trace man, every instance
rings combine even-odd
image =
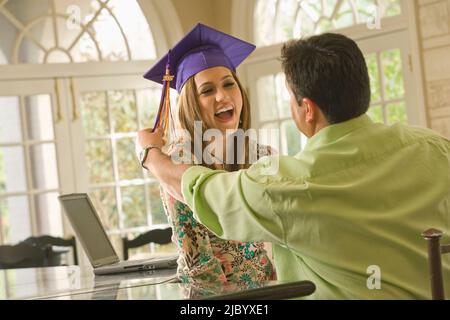
[[[324,34],[288,43],[282,48],[282,65],[291,99],[291,114],[297,126],[309,139],[303,151],[293,157],[266,157],[246,170],[228,173],[196,166],[176,165],[158,149],[162,146],[161,132],[144,130],[139,133],[140,146],[152,144],[145,162],[150,171],[175,194],[192,208],[197,219],[220,237],[243,241],[259,240],[272,242],[277,273],[280,280],[311,280],[318,287],[312,298],[326,299],[409,299],[430,297],[428,278],[426,243],[420,236],[423,231],[431,227],[439,229],[450,236],[450,141],[429,130],[409,127],[399,124],[388,126],[373,123],[366,114],[370,100],[370,84],[364,57],[354,41],[342,35]],[[450,280],[450,261],[443,260],[444,280]],[[276,161],[280,169],[274,174],[268,175],[268,169]]]

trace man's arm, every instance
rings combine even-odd
[[[285,233],[282,220],[272,207],[273,198],[266,188],[271,183],[267,181],[266,165],[261,163],[257,165],[253,165],[251,170],[241,170],[234,172],[226,172],[219,170],[213,170],[200,166],[193,166],[174,163],[171,158],[156,148],[152,148],[149,152],[145,164],[150,172],[157,178],[174,197],[187,204],[192,210],[196,219],[221,238],[244,241],[260,240],[281,243],[285,243]],[[163,147],[162,133],[157,129],[153,134],[150,129],[139,131],[138,137],[140,145],[144,146],[150,144]]]
[[[192,210],[196,219],[221,238],[226,239],[244,241],[266,241],[280,243],[285,243],[286,239],[285,230],[281,217],[273,209],[272,204],[275,198],[267,188],[272,183],[260,175],[265,173],[264,164],[254,164],[250,169],[231,172],[218,171],[199,166],[194,166],[185,171],[182,177],[182,191],[185,202]]]

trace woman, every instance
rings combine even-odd
[[[169,152],[176,155],[190,158],[192,153],[186,150],[186,142],[192,151],[199,147],[194,143],[196,121],[201,121],[202,134],[211,129],[217,129],[223,135],[210,143],[202,142],[200,153],[193,153],[202,155],[202,159],[194,159],[207,167],[230,171],[236,171],[249,166],[250,152],[249,142],[245,140],[242,146],[237,146],[226,139],[226,134],[241,129],[246,132],[250,126],[250,108],[248,100],[234,71],[236,66],[242,61],[242,51],[239,63],[233,57],[236,52],[226,53],[231,41],[247,45],[246,52],[254,50],[253,46],[203,25],[199,24],[172,49],[170,59],[176,63],[176,88],[180,93],[178,100],[178,126],[185,132],[185,136],[178,140]],[[180,254],[178,262],[178,278],[185,283],[197,284],[207,282],[231,283],[251,287],[260,282],[274,279],[275,275],[272,264],[262,242],[239,242],[220,239],[194,219],[192,210],[183,203],[171,196],[169,192],[162,191],[162,197],[165,209],[174,230],[174,238]],[[156,74],[162,73],[158,64],[145,75],[153,81]],[[234,157],[229,161],[224,161],[231,152],[235,155],[243,153],[245,161],[239,161]],[[146,130],[139,132],[140,146],[146,146],[145,137]],[[260,148],[267,154],[269,148]],[[201,37],[195,38],[199,33]]]

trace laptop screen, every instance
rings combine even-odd
[[[59,197],[73,228],[84,248],[93,266],[119,261],[117,255],[109,240],[97,214],[87,194],[83,194],[75,194],[63,195]]]

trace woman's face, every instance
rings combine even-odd
[[[238,85],[229,69],[225,67],[214,67],[201,71],[194,76],[194,80],[198,95],[198,99],[200,106],[200,112],[203,120],[208,128],[216,128],[220,130],[224,133],[228,129],[237,129],[243,104],[242,95]]]

